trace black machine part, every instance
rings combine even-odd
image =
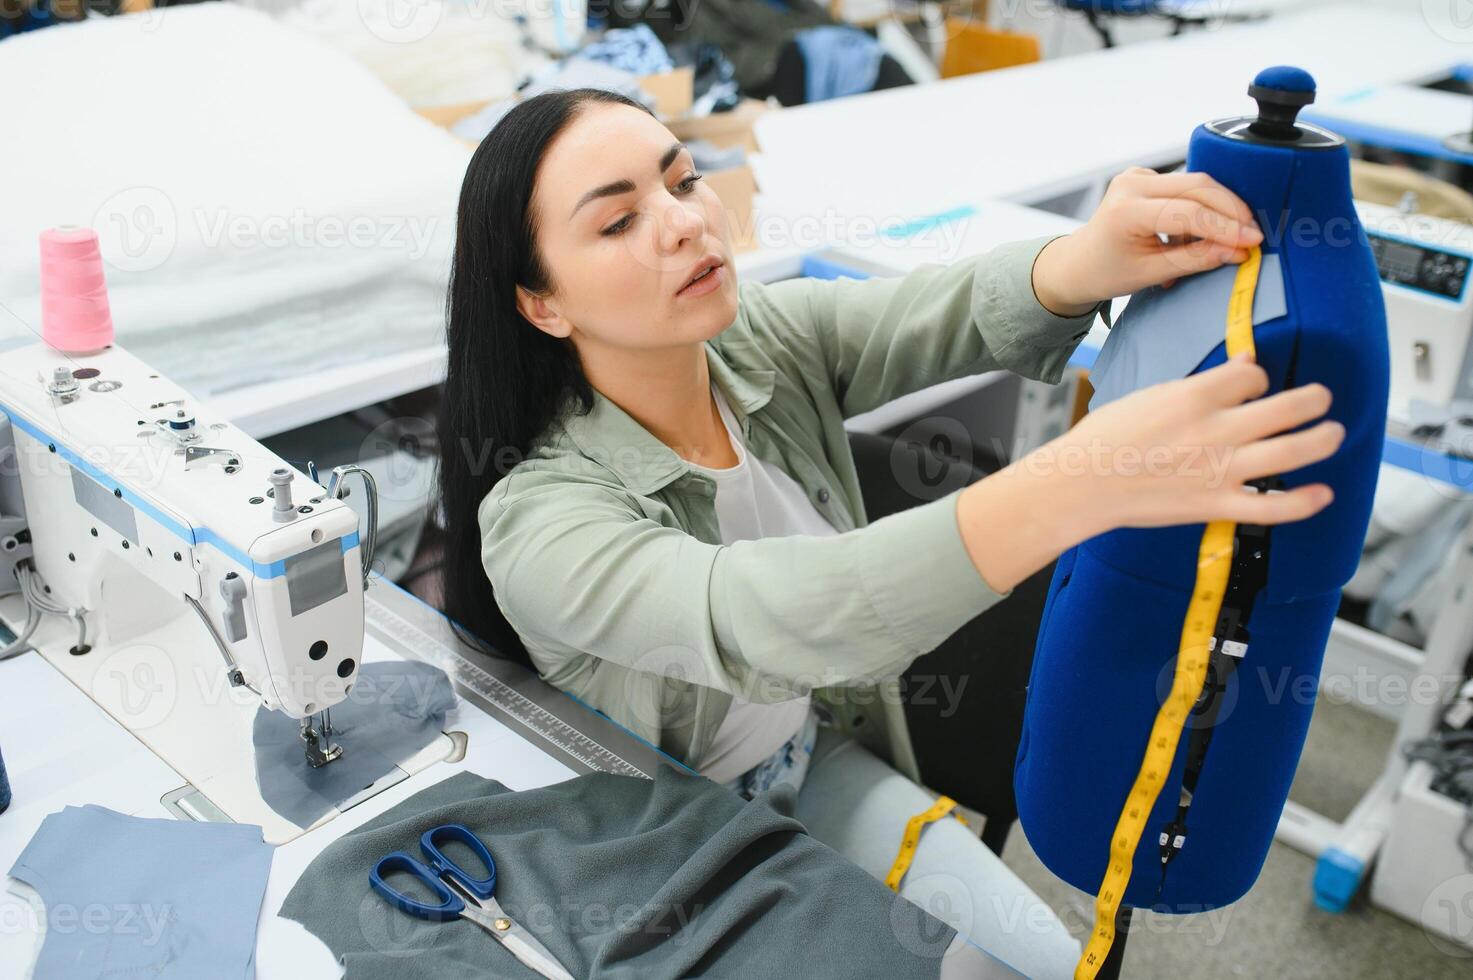
[[[1231,117],[1212,121],[1205,125],[1209,131],[1229,139],[1253,144],[1311,150],[1339,148],[1346,141],[1337,134],[1314,124],[1297,120],[1298,112],[1306,105],[1314,101],[1314,92],[1279,88],[1258,84],[1249,85],[1248,93],[1258,104],[1258,115]]]

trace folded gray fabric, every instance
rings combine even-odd
[[[383,856],[397,849],[418,857],[420,834],[441,823],[464,823],[487,844],[498,867],[497,899],[511,917],[536,936],[574,976],[628,980],[699,975],[850,980],[857,976],[936,978],[956,932],[808,835],[792,814],[793,793],[784,786],[749,802],[699,776],[664,766],[653,780],[604,774],[587,774],[552,786],[519,792],[465,771],[421,792],[333,843],[309,865],[281,908],[281,916],[300,922],[329,946],[354,980],[410,980],[417,977],[529,977],[534,975],[479,927],[468,921],[430,922],[399,912],[369,888],[369,870]]]

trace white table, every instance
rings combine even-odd
[[[1394,84],[1360,89],[1310,107],[1305,117],[1354,141],[1423,156],[1435,161],[1451,161],[1466,164],[1473,163],[1473,154],[1447,146],[1443,140],[1456,134],[1466,135],[1473,126],[1473,98],[1466,94],[1404,84]]]
[[[754,130],[763,152],[752,163],[765,200],[784,212],[907,217],[946,210],[980,195],[1032,204],[1104,179],[1131,165],[1163,165],[1182,160],[1192,129],[1209,119],[1251,113],[1255,108],[1245,91],[1258,70],[1281,63],[1303,67],[1316,77],[1321,102],[1375,84],[1423,80],[1473,56],[1468,38],[1442,36],[1413,8],[1403,12],[1347,4],[1321,7],[1259,23],[1238,25],[1027,65],[787,109],[760,117]]]

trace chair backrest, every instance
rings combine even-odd
[[[1052,564],[1016,586],[1009,598],[976,616],[934,650],[917,659],[903,674],[907,725],[923,784],[986,817],[981,839],[999,855],[1017,815],[1013,775],[1037,633],[1053,572]],[[849,440],[859,477],[867,517],[872,521],[923,502],[910,491],[918,483],[899,479],[898,466],[914,465],[946,477],[937,483],[936,497],[1001,468],[1001,462],[974,448],[971,463],[920,444],[900,445],[889,436],[851,433]],[[906,456],[912,453],[929,453],[925,462]],[[969,472],[957,475],[949,468],[961,466]]]
[[[946,78],[1035,62],[1042,58],[1038,37],[1028,34],[997,30],[958,17],[947,17],[946,22],[946,43],[940,70],[941,77]]]

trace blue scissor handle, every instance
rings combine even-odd
[[[495,891],[497,875],[496,865],[487,847],[469,828],[460,824],[444,824],[430,829],[422,835],[420,844],[432,870],[440,875],[449,875],[479,899],[490,899]],[[440,846],[448,841],[457,841],[467,846],[483,861],[489,876],[484,879],[474,878],[441,851]]]
[[[395,851],[381,858],[370,872],[370,886],[394,906],[407,913],[434,921],[443,921],[457,918],[466,908],[464,901],[445,884],[432,869],[402,851]],[[396,871],[404,871],[414,876],[432,890],[441,901],[437,906],[421,902],[402,893],[387,883],[385,876]]]

